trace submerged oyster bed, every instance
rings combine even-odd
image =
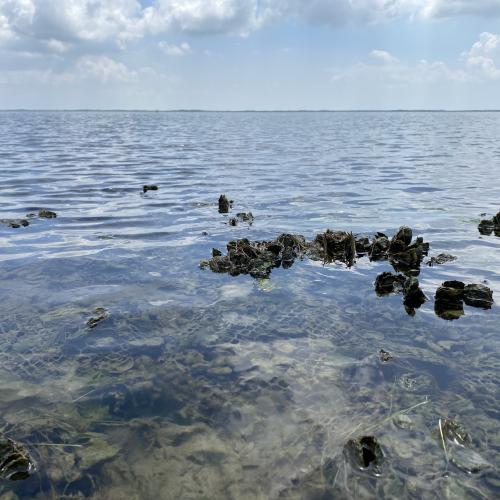
[[[475,146],[463,147],[473,115],[445,114],[439,121],[422,114],[346,116],[358,124],[347,127],[337,115],[256,114],[187,115],[95,113],[49,115],[9,115],[0,123],[2,206],[0,229],[0,377],[0,500],[71,498],[114,499],[243,498],[247,499],[495,498],[499,496],[499,309],[493,301],[500,291],[500,242],[494,231],[477,234],[480,212],[497,213],[498,193],[490,171],[495,161],[496,128],[481,121]],[[205,267],[221,272],[200,271],[198,263],[214,250]],[[482,197],[469,196],[472,177]],[[284,134],[286,149],[269,139]],[[217,198],[222,188],[238,196]],[[352,142],[353,130],[367,135]],[[26,126],[29,133],[6,136]],[[457,143],[446,142],[459,128]],[[426,239],[412,238],[408,226]],[[59,126],[65,138],[51,135]]]

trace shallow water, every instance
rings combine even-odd
[[[479,235],[477,225],[483,212],[492,217],[500,208],[500,113],[158,113],[124,112],[1,112],[0,117],[0,218],[21,218],[42,208],[57,211],[57,219],[31,219],[30,226],[13,229],[0,224],[0,424],[5,435],[28,446],[38,469],[28,480],[0,482],[0,498],[192,499],[345,498],[495,498],[500,494],[500,437],[498,304],[488,311],[465,306],[465,315],[456,321],[445,321],[434,314],[434,291],[446,279],[488,284],[500,302],[500,237]],[[215,274],[199,268],[199,262],[233,238],[272,239],[284,232],[301,233],[309,239],[327,228],[371,235],[379,230],[391,235],[403,224],[431,243],[430,257],[446,251],[459,259],[441,266],[423,267],[419,280],[429,300],[411,317],[404,310],[401,296],[377,297],[372,284],[379,273],[391,270],[389,263],[359,259],[354,267],[297,260],[291,269],[274,269],[269,280]],[[473,450],[491,465],[482,473],[469,474],[448,461],[439,438],[439,418],[452,417],[469,430]],[[347,440],[374,434],[383,449],[384,460],[380,476],[356,468],[343,451]],[[252,211],[255,222],[231,227],[216,208],[220,192],[234,200],[234,212]],[[85,326],[97,307],[106,307],[110,316],[92,330]],[[394,363],[380,364],[377,353],[383,348],[395,356]],[[142,194],[142,184],[157,184],[160,190]],[[410,408],[403,423],[396,412]]]

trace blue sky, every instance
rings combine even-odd
[[[169,109],[188,108],[217,109],[399,109],[403,108],[500,109],[500,0],[147,0],[0,0],[0,108],[82,108]]]

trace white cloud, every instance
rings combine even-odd
[[[421,17],[428,18],[450,17],[460,15],[474,15],[488,17],[496,17],[500,15],[500,0],[426,0],[420,1],[416,0],[410,1],[417,6],[417,12]]]
[[[144,7],[139,0],[0,0],[0,44],[22,42],[24,51],[27,44],[40,44],[40,50],[52,48],[46,44],[51,40],[66,44],[101,44],[112,43],[122,48],[129,42],[148,35],[174,32],[189,33],[220,33],[246,35],[272,21],[279,21],[293,16],[301,18],[308,22],[336,25],[348,22],[376,22],[400,16],[424,19],[454,16],[463,14],[496,17],[500,16],[500,0],[289,0],[155,0],[149,7]]]
[[[104,83],[111,81],[127,82],[137,79],[137,72],[128,69],[126,65],[122,63],[105,56],[84,56],[77,61],[76,68],[77,71],[82,77],[94,79]]]
[[[9,40],[13,38],[14,35],[10,28],[10,26],[7,17],[4,15],[0,15],[0,44]]]
[[[390,64],[391,63],[397,63],[398,61],[399,60],[388,52],[383,50],[373,50],[370,54],[371,57],[376,60],[381,61],[381,62]]]
[[[500,79],[500,35],[487,32],[480,33],[479,39],[471,48],[471,49],[463,54],[467,67],[477,75],[490,79]]]
[[[368,81],[393,86],[422,85],[444,82],[464,82],[468,81],[472,78],[465,69],[452,69],[448,65],[441,61],[428,61],[424,59],[412,64],[402,62],[398,59],[385,51],[374,50],[369,55],[375,60],[375,64],[358,63],[345,69],[332,71],[332,81],[337,82],[343,81],[360,82],[364,82]]]
[[[158,46],[167,56],[177,56],[175,57],[183,56],[188,54],[192,52],[190,45],[186,42],[184,42],[179,45],[169,44],[164,41],[158,42]]]
[[[426,84],[440,82],[483,82],[500,79],[500,34],[485,32],[480,34],[479,39],[473,44],[471,48],[462,54],[462,66],[458,68],[452,68],[447,64],[441,61],[433,61],[421,60],[413,64],[403,62],[388,52],[381,50],[372,50],[369,55],[373,63],[358,63],[346,68],[332,71],[332,78],[333,82],[346,81],[368,81],[384,83],[390,85]]]

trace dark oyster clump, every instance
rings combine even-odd
[[[464,283],[457,281],[446,281],[436,290],[435,301],[435,313],[444,320],[454,320],[459,318],[464,315],[463,298],[463,292],[465,287]]]
[[[36,469],[35,464],[29,453],[25,447],[11,439],[4,436],[0,436],[0,477],[4,479],[13,480],[23,480],[30,476]]]
[[[41,218],[45,218],[50,219],[58,217],[56,216],[58,215],[54,212],[49,210],[42,209],[38,212],[38,216]]]
[[[432,267],[435,265],[440,265],[457,260],[458,259],[454,256],[449,254],[443,253],[435,257],[432,257],[427,263],[428,266]]]
[[[157,185],[144,185],[143,188],[143,193],[145,193],[149,191],[157,191],[159,189]]]
[[[393,237],[391,240],[383,233],[377,233],[371,243],[369,254],[371,261],[385,260],[389,260],[396,271],[400,272],[409,273],[413,271],[418,271],[423,258],[428,254],[429,248],[429,244],[423,241],[423,238],[417,237],[412,244],[413,233],[410,227],[402,226]]]
[[[86,324],[90,329],[94,328],[109,317],[109,313],[106,308],[99,307],[94,310],[94,316],[89,319]]]
[[[384,350],[385,349],[380,349],[379,354],[379,358],[382,363],[387,363],[393,360],[395,358],[394,357],[391,353]]]
[[[493,302],[493,293],[491,289],[484,285],[480,284],[473,284],[465,286],[463,299],[465,303],[470,306],[475,307],[486,309],[491,309]]]
[[[500,236],[500,212],[491,219],[482,220],[479,224],[478,228],[479,232],[483,235],[490,235],[494,232],[496,236]]]
[[[244,274],[248,274],[255,278],[267,278],[271,273],[272,269],[280,267],[287,268],[292,266],[296,258],[302,257],[306,249],[306,243],[304,237],[299,235],[281,234],[276,240],[257,242],[252,242],[245,238],[240,240],[230,241],[227,245],[227,255],[215,255],[208,261],[202,262],[202,267],[209,267],[213,272],[220,273],[227,273],[233,276]]]
[[[411,277],[406,280],[403,288],[404,300],[404,304],[407,312],[411,315],[415,315],[415,309],[417,309],[423,304],[427,301],[427,298],[421,289],[419,285],[419,281],[415,277]]]
[[[375,437],[371,436],[364,436],[357,439],[350,439],[346,444],[344,448],[344,454],[353,467],[365,471],[369,471],[376,475],[380,475],[384,460],[384,456],[380,445]]]
[[[384,272],[377,276],[375,283],[375,288],[377,295],[382,296],[389,295],[387,294],[402,292],[404,284],[406,280],[405,276],[398,274],[396,275],[389,272]]]
[[[493,291],[486,286],[481,284],[472,284],[466,286],[463,282],[457,281],[446,281],[436,290],[435,305],[435,311],[437,315],[446,320],[454,320],[464,315],[464,303],[470,306],[485,309],[491,309],[493,302]]]
[[[228,213],[230,208],[231,204],[230,200],[223,194],[219,197],[218,203],[219,209],[218,208],[220,214]]]
[[[328,230],[323,233],[317,235],[315,239],[309,244],[308,255],[312,260],[320,260],[326,263],[330,263],[336,261],[344,262],[350,267],[354,264],[356,256],[356,241],[354,235],[349,232]]]
[[[429,246],[421,237],[410,245],[412,233],[410,228],[402,227],[391,241],[382,233],[376,233],[372,242],[366,237],[356,238],[351,232],[327,230],[319,234],[310,242],[306,242],[303,236],[283,235],[272,241],[254,242],[245,239],[229,242],[227,256],[213,255],[212,260],[201,262],[201,267],[207,267],[218,273],[228,273],[232,275],[247,274],[257,277],[267,277],[273,267],[290,267],[295,258],[305,256],[324,263],[341,262],[350,267],[354,265],[357,257],[369,255],[372,260],[390,259],[394,266],[402,264],[408,270],[419,267],[423,257],[427,253]],[[393,282],[392,287],[386,282],[380,282],[380,291],[387,289],[389,293],[403,287],[405,278],[399,275]],[[250,223],[254,215],[241,213],[227,221],[229,225],[237,225],[238,219]],[[231,202],[222,194],[219,200],[219,211],[228,212]]]
[[[29,221],[25,219],[0,219],[0,223],[4,224],[11,228],[16,228],[25,227],[29,226]]]

